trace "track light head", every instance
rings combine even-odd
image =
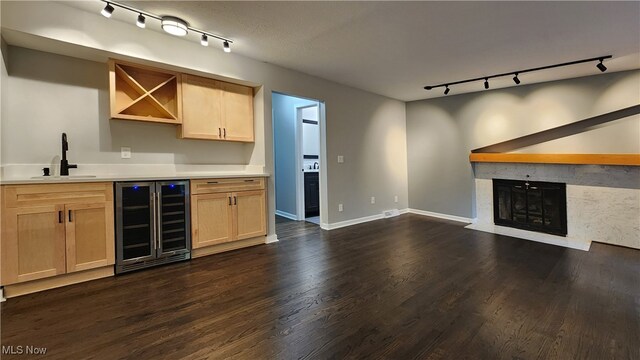
[[[427,90],[432,90],[433,87],[429,86],[425,86],[424,89]]]
[[[139,14],[137,18],[136,24],[139,28],[143,28],[143,30],[146,26],[146,21],[145,17],[141,14]]]
[[[607,68],[603,63],[603,59],[599,59],[599,63],[595,66],[602,72],[604,72],[608,69]]]
[[[231,52],[230,46],[229,42],[225,40],[223,44],[223,46],[224,52],[229,53]]]
[[[521,83],[520,79],[518,77],[518,73],[513,74],[516,75],[513,78],[514,83],[517,85]]]
[[[104,17],[109,18],[110,18],[114,10],[114,7],[109,3],[107,3],[107,4],[103,10],[101,10],[101,13]]]
[[[489,85],[488,78],[485,78],[484,87],[485,89],[489,89]]]
[[[201,43],[202,46],[208,46],[208,39],[207,35],[203,34],[202,34],[200,43]]]
[[[449,85],[446,85],[444,93],[446,96],[450,91],[450,90],[448,86]]]

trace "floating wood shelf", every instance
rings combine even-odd
[[[604,165],[615,165],[640,166],[640,154],[533,154],[511,153],[470,153],[469,158],[470,162],[485,162],[508,163],[538,163],[555,164]]]
[[[111,117],[119,119],[179,124],[181,123],[180,110],[180,74],[164,70],[157,69],[136,64],[109,60],[110,76]]]

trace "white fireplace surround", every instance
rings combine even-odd
[[[588,250],[592,241],[617,245],[640,249],[640,168],[629,166],[531,164],[504,163],[477,163],[474,165],[476,221],[467,228],[577,249]],[[566,183],[567,203],[567,237],[559,236],[495,225],[493,217],[493,186],[492,182],[493,178],[500,179],[542,181]]]

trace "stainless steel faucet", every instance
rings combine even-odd
[[[62,133],[62,156],[60,166],[60,175],[63,176],[68,176],[69,174],[69,169],[72,168],[78,168],[77,164],[69,164],[67,159],[66,157],[66,153],[68,150],[68,144],[67,137],[66,133]]]

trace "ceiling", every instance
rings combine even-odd
[[[128,5],[159,15],[174,15],[182,18],[195,27],[230,38],[234,41],[232,49],[235,53],[375,93],[406,101],[443,96],[442,89],[423,91],[423,86],[611,54],[615,57],[605,62],[610,72],[640,68],[640,2],[393,2],[377,1],[299,2],[153,1],[122,1]],[[599,74],[593,63],[520,75],[523,84]],[[105,4],[97,1],[64,1],[69,5],[98,13]],[[449,95],[484,90],[481,82],[452,87]],[[115,8],[114,19],[134,22],[136,15]],[[515,85],[509,78],[491,80],[491,89]]]

